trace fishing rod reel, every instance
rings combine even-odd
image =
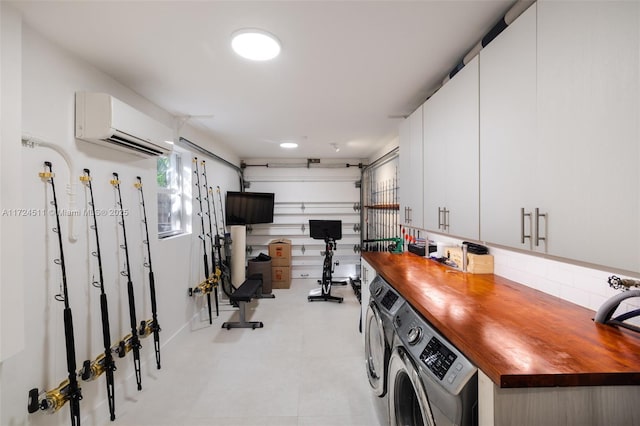
[[[48,414],[53,414],[62,408],[66,402],[74,398],[81,400],[82,396],[80,392],[80,388],[78,388],[75,394],[71,393],[70,380],[66,379],[61,382],[57,388],[47,391],[39,392],[38,388],[34,388],[29,391],[28,409],[28,413],[32,414],[40,410],[44,411]]]
[[[156,329],[160,331],[158,326],[154,320],[152,319],[147,319],[149,320],[144,320],[140,322],[140,324],[138,332],[138,336],[141,338],[145,338],[153,334]]]
[[[215,272],[211,274],[210,279],[214,284],[217,284],[220,280],[222,276],[222,270],[218,267],[216,265]]]
[[[210,294],[211,293],[213,289],[213,285],[211,281],[211,278],[209,277],[196,286],[191,288],[189,288],[189,296]]]
[[[120,341],[112,349],[113,353],[117,354],[119,358],[124,358],[127,353],[131,351],[137,346],[137,349],[143,348],[139,341],[135,344],[134,343],[133,333],[129,333]]]
[[[636,280],[627,278],[621,278],[617,276],[613,275],[608,278],[608,283],[610,287],[614,289],[628,291],[632,287],[640,287],[640,280]]]
[[[101,353],[92,361],[88,360],[84,361],[83,366],[79,373],[80,378],[84,381],[92,381],[96,379],[108,370],[114,371],[117,369],[114,362],[108,363],[105,354]]]
[[[189,288],[189,296],[198,295],[203,295],[210,294],[217,285],[217,283],[221,280],[222,272],[217,266],[214,273],[210,274],[210,276],[195,287]]]

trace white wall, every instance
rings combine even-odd
[[[375,161],[386,154],[399,146],[399,137],[396,137],[391,140],[382,148],[369,157],[368,161],[371,163]]]
[[[360,255],[352,248],[360,242],[360,234],[349,226],[360,221],[360,213],[353,208],[354,204],[359,202],[360,194],[355,184],[361,177],[361,169],[357,167],[346,167],[345,164],[358,164],[361,160],[349,159],[322,159],[320,167],[305,168],[306,159],[276,161],[304,165],[296,168],[260,167],[246,167],[245,179],[251,183],[249,191],[275,193],[274,223],[269,225],[256,225],[251,233],[247,233],[247,245],[253,249],[250,257],[256,256],[261,251],[266,251],[268,242],[275,238],[289,238],[292,242],[291,278],[321,279],[323,257],[319,255],[325,248],[324,242],[311,239],[309,235],[308,219],[327,220],[341,220],[343,225],[343,233],[334,253],[334,260],[339,262],[333,273],[335,280],[355,275]],[[257,159],[246,160],[247,164],[273,164],[273,160]],[[331,163],[337,167],[328,167]]]
[[[176,121],[167,113],[95,68],[58,47],[23,23],[13,9],[2,4],[2,209],[50,209],[51,188],[37,177],[45,160],[53,163],[59,206],[63,210],[70,206],[69,190],[76,193],[75,201],[80,212],[86,207],[88,193],[78,180],[83,168],[90,168],[97,209],[115,208],[115,192],[109,182],[112,172],[119,172],[124,208],[129,211],[125,219],[138,322],[151,317],[147,271],[143,266],[145,255],[138,191],[133,186],[136,176],[142,177],[151,236],[150,240],[156,285],[159,323],[162,327],[161,342],[164,346],[179,332],[203,327],[202,301],[189,298],[186,290],[202,279],[202,249],[196,233],[162,240],[157,240],[156,161],[74,140],[74,91],[82,90],[107,92],[175,129]],[[4,217],[0,230],[2,237],[2,339],[13,343],[3,347],[0,369],[0,425],[67,425],[69,420],[68,407],[51,416],[40,413],[28,415],[26,411],[27,392],[30,388],[53,389],[67,376],[63,323],[63,303],[53,300],[59,291],[60,269],[52,260],[58,256],[57,237],[53,232],[55,217],[47,214],[16,218],[9,229]],[[73,314],[78,368],[84,359],[93,359],[103,351],[98,289],[90,285],[97,273],[97,262],[89,253],[96,249],[87,214],[72,219],[77,241],[70,237],[71,224],[66,217],[61,223],[69,289],[69,299]],[[98,224],[113,343],[130,332],[126,279],[119,274],[125,263],[121,230],[114,215],[98,217]],[[108,416],[104,376],[95,381],[82,384],[81,414],[85,425],[104,423]],[[135,401],[138,396],[133,376],[132,356],[116,360],[116,415],[125,402]],[[150,338],[142,342],[142,387],[172,386],[163,382],[163,370],[155,370],[153,343]],[[220,185],[223,191],[239,188],[236,172],[208,158],[208,179],[211,186]],[[231,152],[192,128],[184,127],[182,135],[237,164],[238,160]],[[19,140],[23,132],[53,144],[67,153],[73,164],[70,168],[59,152],[43,147],[22,147]],[[5,67],[8,53],[12,53],[13,67]],[[186,169],[191,167],[188,153],[184,157]],[[7,85],[17,89],[16,93],[4,90]]]
[[[607,280],[613,273],[588,267],[547,258],[539,257],[499,248],[490,248],[491,252],[494,256],[496,274],[595,311],[609,298],[621,292],[609,287]],[[640,301],[636,298],[620,305],[619,313],[626,312],[640,307]]]
[[[11,141],[20,140],[20,111],[21,65],[20,61],[21,41],[20,34],[21,23],[17,14],[0,2],[0,208],[4,209],[12,199],[20,202],[21,192],[17,185],[12,185],[20,166],[20,144],[12,145]],[[24,298],[22,287],[14,284],[22,282],[22,269],[15,270],[5,266],[18,263],[22,243],[16,217],[0,216],[0,384],[6,382],[3,372],[2,361],[19,352],[24,348]],[[0,400],[8,393],[0,385]],[[4,418],[4,407],[0,403],[0,419]]]
[[[597,311],[606,300],[620,292],[609,287],[606,279],[614,273],[547,257],[532,255],[502,248],[489,246],[489,251],[494,257],[494,273],[505,278],[589,309]],[[427,235],[431,240],[443,242],[452,245],[458,245],[463,241],[443,235],[430,233]],[[617,314],[640,308],[640,301],[635,298],[622,303],[618,309]],[[572,321],[568,317],[566,321]]]
[[[3,211],[13,205],[20,205],[22,201],[22,188],[15,184],[20,171],[22,154],[20,144],[21,114],[21,19],[12,9],[0,4],[0,38],[1,42],[0,51],[0,83],[0,130],[0,161],[1,165],[0,186],[0,209]],[[22,313],[24,309],[24,299],[22,289],[14,283],[22,281],[22,271],[3,267],[3,264],[11,265],[19,263],[22,244],[20,229],[20,218],[2,214],[0,218],[0,258],[2,262],[0,266],[0,325],[2,332],[0,336],[0,361],[14,355],[24,347],[24,323]]]
[[[338,202],[350,202],[359,198],[358,191],[354,183],[360,180],[361,169],[357,167],[344,167],[345,164],[357,165],[360,160],[339,159],[321,160],[321,165],[317,167],[278,167],[277,164],[292,164],[301,165],[306,163],[305,159],[295,160],[284,160],[276,161],[265,159],[250,159],[244,161],[248,164],[266,164],[271,163],[270,167],[247,167],[245,171],[245,180],[251,182],[251,186],[247,191],[268,191],[275,192],[275,202],[294,202],[302,200],[316,201],[316,199],[322,201],[332,200]]]
[[[398,185],[398,169],[399,165],[398,160],[397,156],[382,164],[375,168],[372,172],[372,177],[375,182],[385,182],[389,183],[394,182]]]

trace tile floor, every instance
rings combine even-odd
[[[221,305],[220,317],[216,318],[212,326],[204,322],[201,329],[184,331],[163,349],[163,368],[156,376],[156,385],[145,387],[145,392],[117,406],[117,419],[104,425],[123,426],[202,426],[207,425],[244,426],[251,425],[280,426],[385,426],[380,402],[371,391],[366,377],[361,336],[358,330],[360,306],[350,286],[333,286],[332,294],[344,296],[344,303],[320,302],[309,303],[306,298],[308,291],[318,286],[311,280],[294,280],[290,290],[274,290],[275,299],[262,299],[251,304],[247,311],[250,319],[262,321],[265,326],[261,329],[220,329],[221,324],[229,318],[237,319],[237,310],[225,304]]]

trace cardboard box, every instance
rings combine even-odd
[[[268,244],[269,255],[272,259],[272,266],[291,266],[291,240],[283,238],[279,239],[273,240]]]
[[[291,282],[291,266],[272,266],[272,280],[271,282],[272,288],[279,289],[286,289],[290,288]]]
[[[492,274],[494,271],[494,260],[493,256],[488,254],[484,255],[479,255],[468,253],[467,256],[467,270],[466,272],[474,274]],[[448,258],[457,264],[458,269],[462,270],[463,263],[462,260],[462,247],[448,247],[444,250]]]

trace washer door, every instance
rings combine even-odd
[[[427,394],[424,386],[419,376],[417,369],[406,350],[402,347],[397,347],[391,356],[389,364],[389,376],[388,380],[389,392],[389,413],[391,426],[435,426]]]
[[[383,396],[386,392],[385,380],[389,356],[389,350],[385,342],[382,318],[378,308],[374,301],[371,301],[367,310],[365,324],[365,348],[366,366],[369,382],[374,391],[377,396]]]

